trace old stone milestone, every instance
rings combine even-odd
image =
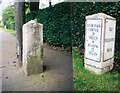
[[[22,57],[23,61],[23,68],[26,75],[29,75],[41,73],[43,72],[43,25],[39,23],[38,24],[36,20],[32,20],[27,23],[23,25],[23,59]]]
[[[116,30],[116,19],[110,16],[103,13],[97,13],[99,14],[95,14],[87,16],[86,15],[85,32],[85,51],[84,64],[85,68],[94,72],[98,74],[102,74],[107,72],[111,70],[112,70],[113,67],[114,57],[115,34]]]

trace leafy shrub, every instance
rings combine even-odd
[[[120,2],[88,2],[90,3],[86,2],[76,2],[71,4],[72,10],[72,46],[77,46],[78,48],[82,47],[80,48],[84,48],[85,34],[85,18],[86,16],[94,14],[103,12],[104,13],[113,17],[116,18],[117,23],[116,26],[116,37],[115,50],[115,54],[117,58],[118,58],[118,57],[120,53],[120,41],[119,43],[120,35]]]
[[[5,26],[6,24],[6,28],[9,29],[13,29],[14,30],[15,29],[14,16],[14,7],[15,6],[11,5],[9,6],[3,10],[2,15],[2,21]]]
[[[71,18],[70,3],[62,3],[58,4],[54,5],[56,6],[49,7],[45,9],[40,10],[36,12],[31,12],[31,13],[27,15],[26,21],[30,21],[29,20],[33,19],[33,16],[37,16],[36,17],[39,23],[42,23],[43,25],[44,31],[43,29],[44,33],[44,42],[46,42],[50,44],[55,46],[59,46],[66,49],[68,51],[72,50],[71,49]]]
[[[56,5],[45,9],[40,10],[36,12],[33,12],[27,15],[26,20],[27,21],[31,20],[33,17],[34,14],[38,20],[38,22],[42,23],[44,27],[44,42],[49,42],[47,43],[51,44],[55,46],[58,46],[63,47],[70,51],[71,50],[71,46],[80,48],[80,47],[84,48],[85,34],[85,18],[86,16],[102,12],[115,18],[116,18],[117,23],[116,26],[116,38],[115,53],[116,57],[119,53],[120,55],[120,41],[119,43],[120,35],[120,2],[83,2],[73,2],[71,3],[65,2],[57,4]],[[72,40],[72,46],[71,43],[71,38]]]

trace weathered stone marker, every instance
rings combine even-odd
[[[107,72],[111,70],[113,68],[114,56],[114,49],[116,26],[116,19],[110,16],[103,13],[97,13],[99,14],[95,14],[88,16],[86,16],[85,33],[85,51],[84,64],[85,68],[94,72],[98,74],[102,74]]]
[[[23,25],[23,68],[26,75],[31,75],[41,73],[43,72],[43,25],[39,23],[38,24],[36,20],[32,20],[27,23]]]

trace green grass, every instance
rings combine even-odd
[[[0,28],[2,30],[11,34],[15,36],[16,35],[15,30],[8,29]]]
[[[118,84],[119,74],[116,72],[110,72],[105,74],[99,75],[95,74],[94,72],[88,71],[88,70],[84,68],[83,63],[83,57],[81,56],[80,55],[78,51],[74,49],[73,49],[72,53],[73,59],[73,77],[74,87],[74,91],[118,91]]]

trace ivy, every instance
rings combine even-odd
[[[64,48],[69,51],[71,50],[71,46],[72,47],[84,48],[85,34],[85,18],[86,16],[94,14],[103,12],[104,13],[113,17],[116,18],[117,23],[116,26],[116,37],[115,50],[115,54],[117,57],[119,53],[120,55],[120,41],[119,43],[120,35],[120,2],[70,2],[72,3],[66,2],[61,3],[57,4],[54,6],[39,10],[40,11],[35,12],[36,17],[38,20],[38,22],[42,23],[44,27],[44,42],[46,42],[55,46],[59,46]],[[27,15],[27,17],[26,21],[28,21],[32,19],[32,13],[31,13]],[[72,41],[72,46],[71,44]]]
[[[56,6],[49,7],[45,9],[42,9],[36,12],[35,13],[37,19],[39,23],[42,23],[43,25],[44,42],[46,42],[52,45],[57,46],[58,46],[67,50],[68,51],[72,50],[71,49],[71,18],[70,3],[60,3],[58,4],[54,5]],[[33,16],[31,15],[33,14],[31,11],[31,13],[27,15],[26,20],[26,22],[32,19]]]

